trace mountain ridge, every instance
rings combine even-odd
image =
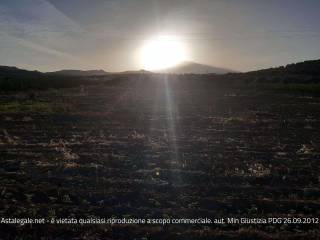
[[[208,73],[218,74],[235,73],[236,71],[229,69],[220,67],[210,66],[212,65],[203,64],[191,61],[185,61],[175,66],[160,70],[155,72],[164,73],[184,74],[210,74]]]
[[[81,76],[100,76],[116,74],[137,73],[175,73],[180,74],[176,72],[200,74],[196,72],[184,72],[181,70],[175,72],[173,68],[179,67],[184,67],[189,64],[201,65],[201,67],[205,69],[212,66],[192,62],[188,62],[185,64],[164,70],[152,72],[144,70],[116,72],[107,72],[103,70],[63,70],[52,72],[42,72],[35,70],[29,70],[21,69],[17,67],[13,66],[0,66],[0,77],[25,77],[62,76],[68,76],[72,77]],[[301,62],[293,63],[282,66],[277,67],[273,67],[259,70],[251,71],[241,73],[230,70],[223,68],[217,68],[223,70],[227,73],[246,75],[250,76],[257,75],[271,75],[292,74],[297,75],[301,74],[310,75],[320,75],[320,59],[315,60],[309,60]],[[212,73],[208,68],[206,73]]]

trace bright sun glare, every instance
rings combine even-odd
[[[178,64],[186,60],[187,60],[187,53],[185,44],[177,38],[173,36],[158,36],[147,41],[144,46],[140,50],[140,54],[139,56],[142,67],[147,70],[156,70],[168,68]]]

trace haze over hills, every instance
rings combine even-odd
[[[112,74],[150,74],[154,73],[154,72],[142,69],[140,70],[131,70],[119,72],[112,72]]]
[[[179,65],[165,70],[157,71],[159,73],[171,73],[178,74],[187,73],[202,74],[210,73],[220,74],[223,78],[223,74],[228,73],[233,73],[232,75],[247,76],[249,77],[254,75],[265,76],[267,77],[273,75],[295,75],[299,76],[303,75],[308,76],[320,76],[320,59],[318,60],[312,60],[296,63],[290,64],[283,66],[242,73],[238,73],[224,68],[219,68],[207,65],[190,62],[185,62]],[[17,78],[35,78],[48,77],[53,78],[54,76],[79,77],[102,76],[108,75],[119,74],[138,74],[145,73],[143,74],[153,73],[153,72],[142,70],[135,71],[113,72],[107,72],[103,70],[62,70],[54,72],[49,72],[45,73],[37,71],[32,71],[21,69],[11,66],[0,66],[0,78],[16,79]]]
[[[196,74],[206,74],[211,73],[220,74],[224,74],[228,73],[235,72],[235,71],[229,69],[211,66],[210,65],[202,64],[190,61],[185,61],[175,66],[168,68],[166,68],[168,69],[157,71],[161,73],[168,72],[166,73],[185,74],[191,73]]]
[[[101,76],[106,75],[109,73],[103,70],[81,70],[65,69],[67,70],[63,70],[52,72],[48,72],[45,74],[55,75],[72,76]]]
[[[32,71],[20,69],[16,67],[6,66],[0,66],[0,76],[7,76],[5,77],[14,76],[42,76],[40,75],[47,76],[64,76],[77,77],[75,76],[83,77],[98,76],[102,76],[112,74],[130,74],[153,73],[162,73],[185,74],[189,73],[198,74],[205,74],[209,73],[222,74],[229,73],[234,71],[224,68],[214,67],[209,65],[201,64],[193,62],[184,62],[173,67],[162,70],[157,71],[137,70],[131,70],[120,72],[107,72],[103,70],[87,70],[67,69],[51,72],[44,72],[44,73],[37,71]]]

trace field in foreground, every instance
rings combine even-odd
[[[152,80],[134,79],[93,86],[63,90],[41,92],[34,94],[0,95],[0,175],[1,185],[0,212],[2,217],[58,218],[73,217],[120,217],[165,218],[288,217],[320,217],[319,169],[320,143],[320,97],[302,96],[259,91],[230,89],[160,78]],[[30,226],[0,225],[1,237],[6,238],[20,237],[27,239],[37,239],[42,236],[52,239],[214,239],[299,239],[304,236],[314,240],[319,236],[319,224],[239,225],[211,225],[86,225],[36,225]]]

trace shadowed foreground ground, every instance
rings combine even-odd
[[[283,217],[319,217],[320,209],[319,173],[320,131],[320,99],[315,97],[268,93],[210,87],[195,86],[168,80],[162,79],[146,84],[140,81],[123,81],[119,84],[115,84],[57,91],[40,92],[30,100],[27,94],[0,95],[0,182],[0,217],[58,218],[63,217],[111,217],[172,218]],[[319,224],[263,225],[138,225],[29,225],[21,226],[0,224],[1,239],[18,237],[26,239],[68,239],[214,239],[299,239],[307,236],[310,240],[319,238]]]

